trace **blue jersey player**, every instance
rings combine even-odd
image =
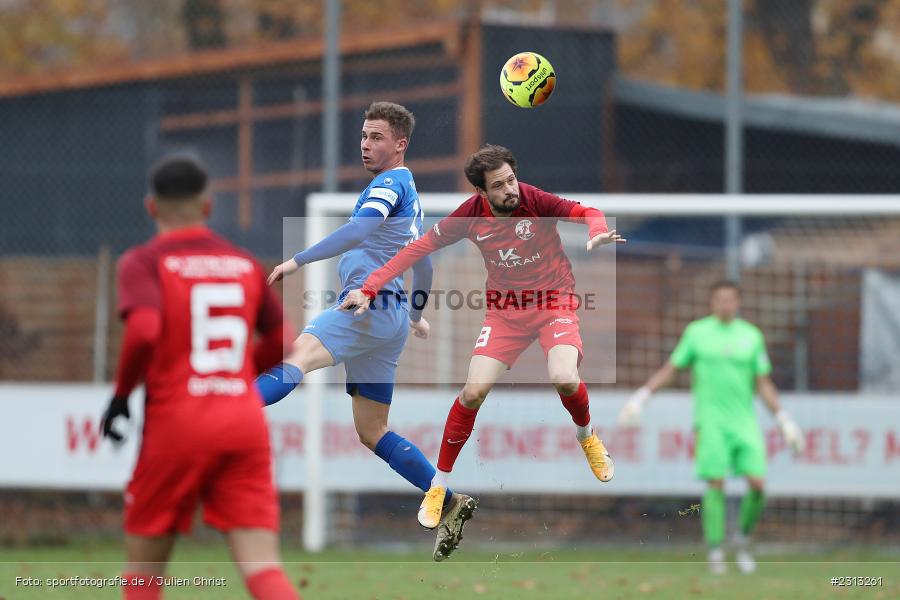
[[[389,283],[375,309],[358,316],[338,309],[348,290],[359,288],[371,272],[381,267],[402,248],[423,234],[423,214],[411,172],[403,164],[414,122],[413,114],[401,105],[377,101],[366,110],[360,147],[364,166],[375,177],[360,195],[349,221],[324,239],[274,269],[268,280],[270,284],[296,271],[304,264],[340,255],[339,268],[342,292],[337,304],[320,314],[306,326],[285,361],[259,376],[257,386],[266,405],[273,404],[288,395],[310,371],[340,363],[345,364],[347,393],[352,396],[354,421],[360,441],[412,484],[424,491],[429,489],[435,469],[412,443],[387,428],[396,367],[410,328],[420,337],[427,337],[430,327],[421,314],[422,296],[430,291],[432,276],[431,260],[423,260],[413,267],[413,308],[402,293],[402,278],[398,277]],[[445,497],[446,516],[438,526],[440,539],[452,538],[458,543],[465,523],[471,516],[476,506],[475,499],[448,491]],[[450,553],[438,550],[436,545],[434,560],[444,560]]]

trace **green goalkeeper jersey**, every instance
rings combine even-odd
[[[766,350],[763,334],[756,326],[738,317],[727,324],[716,317],[711,315],[689,323],[669,360],[677,368],[692,367],[692,390],[694,397],[694,425],[719,424],[742,428],[744,422],[757,426],[753,403],[756,387],[756,378],[771,373],[771,366]]]

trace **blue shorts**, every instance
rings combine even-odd
[[[344,363],[346,372],[346,391],[351,395],[357,392],[362,396],[386,404],[391,404],[396,368],[409,332],[409,315],[404,305],[381,309],[370,309],[363,315],[355,316],[352,311],[342,311],[336,303],[313,319],[302,331],[315,336],[331,354],[336,364]]]

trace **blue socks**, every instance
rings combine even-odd
[[[418,448],[406,439],[389,430],[377,443],[374,452],[401,476],[424,492],[428,492],[436,470]],[[303,372],[294,365],[283,362],[263,373],[256,379],[255,383],[266,406],[276,403],[292,392],[303,379]],[[452,499],[452,492],[448,489],[445,494],[444,505]]]
[[[374,450],[375,454],[388,463],[391,468],[411,483],[424,492],[428,491],[436,470],[417,447],[401,436],[389,430],[379,441]],[[448,489],[445,494],[444,505],[446,506],[452,497],[452,492]]]
[[[268,406],[281,400],[293,391],[303,379],[303,372],[297,367],[288,363],[282,362],[258,376],[255,383],[262,397],[264,405]]]

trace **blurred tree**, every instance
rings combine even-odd
[[[182,11],[182,16],[188,35],[189,44],[192,49],[199,49],[221,47],[226,45],[225,25],[225,16],[222,5],[221,0],[184,0]]]
[[[828,3],[830,10],[819,19],[821,21],[817,59],[813,66],[821,88],[828,93],[840,93],[844,90],[861,95],[874,96],[884,99],[900,100],[900,5],[894,0],[832,0]]]
[[[865,70],[868,77],[877,77],[887,65],[873,60],[869,51],[882,24],[880,13],[890,4],[887,0],[833,0],[826,2],[811,0],[794,0],[787,2],[776,0],[755,0],[755,5],[750,8],[751,34],[757,33],[762,36],[790,91],[803,94],[844,95],[854,90],[855,77]]]
[[[51,68],[68,67],[126,58],[159,56],[195,49],[252,44],[258,41],[321,35],[325,0],[19,0],[0,0],[0,78]],[[720,90],[724,88],[726,1],[722,0],[343,0],[343,30],[347,33],[394,27],[414,27],[417,22],[467,16],[481,11],[505,18],[606,26],[617,30],[619,67],[627,76],[697,89]],[[825,95],[862,95],[900,102],[900,0],[745,0],[745,83],[748,91]]]
[[[0,15],[0,78],[26,74],[52,68],[86,65],[127,55],[127,46],[106,30],[108,11],[107,3],[102,0],[5,0]]]
[[[259,38],[272,40],[287,39],[300,35],[320,32],[320,25],[321,19],[320,12],[314,4],[324,4],[324,0],[314,3],[307,0],[251,0],[246,3],[246,8],[253,12],[256,29],[254,35]]]
[[[626,74],[640,78],[700,89],[721,89],[724,80],[725,4],[723,0],[659,0],[647,5],[643,17],[633,22],[631,26],[620,32],[618,48],[620,64]],[[635,0],[620,0],[620,4],[631,5]]]
[[[894,0],[744,0],[745,48],[744,64],[746,89],[751,92],[779,92],[814,95],[839,95],[856,94],[900,101],[900,6]],[[631,76],[698,89],[723,90],[724,84],[727,3],[722,0],[611,0],[623,11],[644,4],[643,17],[620,29],[619,54],[622,71]]]
[[[750,37],[759,35],[764,46],[771,54],[772,59],[789,89],[797,93],[806,94],[821,93],[823,83],[814,66],[817,57],[815,36],[812,23],[812,15],[816,0],[794,0],[787,2],[776,0],[755,0],[755,6],[751,5],[746,15]],[[748,68],[748,74],[752,75],[753,70]]]

